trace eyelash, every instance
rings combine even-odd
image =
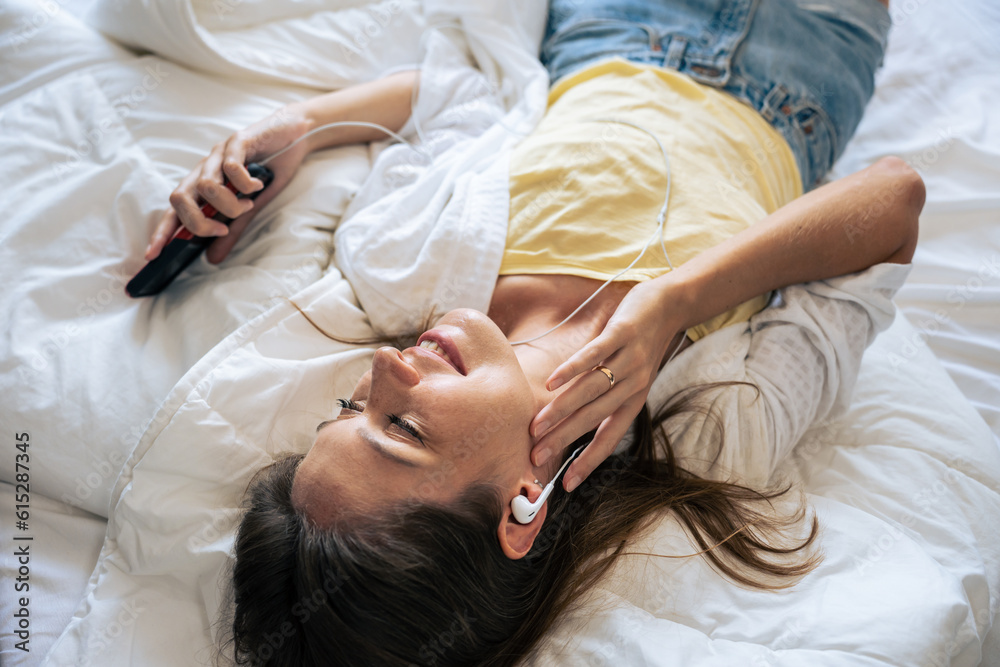
[[[408,421],[390,413],[388,416],[390,423],[395,425],[407,432],[423,444],[423,439],[417,429]],[[337,399],[338,405],[343,409],[348,409],[357,412],[363,412],[363,406],[357,402],[351,399]]]
[[[339,406],[343,409],[348,409],[354,411],[359,412],[363,411],[363,406],[357,402],[351,399],[340,398],[336,401]]]

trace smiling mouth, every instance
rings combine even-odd
[[[458,371],[457,365],[441,347],[438,343],[430,340],[424,340],[419,343],[419,347],[426,349],[440,356]]]
[[[420,336],[417,342],[417,346],[428,353],[436,355],[461,375],[467,375],[467,370],[461,353],[455,342],[449,334],[443,331],[434,329],[426,332]]]

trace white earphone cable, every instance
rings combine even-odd
[[[582,450],[586,448],[589,442],[579,447],[567,458],[548,484],[550,485],[554,485],[570,463],[577,457]]]
[[[630,270],[638,263],[654,239],[659,236],[662,251],[669,267],[673,270],[674,268],[665,247],[663,236],[664,225],[669,203],[671,184],[671,174],[669,157],[658,137],[648,130],[634,123],[622,120],[607,118],[594,118],[593,122],[605,122],[616,123],[630,126],[640,130],[652,137],[661,151],[665,165],[667,182],[665,189],[664,202],[656,218],[657,224],[656,231],[646,242],[639,254],[629,265],[599,287],[596,291],[560,322],[546,331],[536,336],[511,343],[512,346],[530,343],[542,338],[563,325],[571,319],[613,282]]]
[[[417,84],[411,90],[410,102],[411,106],[411,119],[413,123],[414,131],[419,140],[420,144],[416,145],[408,141],[397,133],[379,124],[362,121],[344,121],[328,123],[311,130],[288,145],[275,153],[258,162],[262,166],[281,155],[305,139],[320,132],[337,127],[353,126],[358,127],[366,127],[380,130],[397,141],[408,146],[429,160],[433,157],[421,146],[427,142],[416,113],[417,98],[419,94],[419,78]],[[440,23],[428,26],[427,30],[439,30],[443,28],[452,28],[463,29],[459,24]]]
[[[379,124],[361,121],[342,121],[325,124],[313,129],[295,140],[287,146],[258,162],[261,166],[265,166],[269,162],[278,157],[302,141],[311,136],[331,128],[347,126],[354,126],[367,127],[377,129],[385,133],[400,142],[407,145],[427,159],[431,159],[430,155],[420,147],[413,144],[408,141],[395,132]]]

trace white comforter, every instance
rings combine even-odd
[[[462,21],[479,62],[501,83],[510,61],[489,31],[505,25],[522,51],[540,35],[539,12],[501,14],[492,25],[484,8],[466,7],[461,15],[398,2],[334,11],[321,4],[148,2],[98,4],[92,20],[122,40],[164,56],[133,57],[61,15],[51,16],[38,7],[9,5],[0,16],[6,70],[0,84],[0,148],[8,163],[0,238],[0,312],[6,327],[0,346],[3,426],[32,434],[32,490],[108,516],[108,536],[80,607],[49,655],[49,664],[209,664],[237,506],[248,477],[276,453],[308,446],[310,430],[367,365],[371,354],[321,338],[280,297],[293,294],[320,322],[348,336],[366,334],[372,327],[330,258],[331,233],[382,147],[341,149],[316,156],[266,214],[239,251],[220,269],[203,265],[168,295],[138,306],[121,295],[123,280],[140,266],[141,249],[172,185],[214,142],[285,102],[324,88],[355,82],[420,60],[419,29],[428,22]],[[825,527],[826,562],[806,584],[782,595],[743,591],[716,577],[698,559],[637,561],[600,587],[594,607],[562,624],[536,662],[540,664],[772,665],[785,664],[979,664],[983,645],[1000,655],[992,624],[997,608],[1000,549],[993,524],[1000,509],[1000,462],[989,430],[926,349],[911,344],[915,331],[901,318],[866,356],[854,405],[846,416],[809,434],[793,460]],[[665,553],[689,553],[667,523],[649,539]],[[503,111],[531,117],[531,104],[509,90],[499,96]],[[0,461],[4,481],[13,479],[12,456]],[[43,16],[43,28],[30,33],[35,16]],[[462,193],[444,178],[439,187]]]

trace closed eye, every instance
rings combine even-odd
[[[337,399],[337,403],[342,410],[348,410],[359,413],[363,411],[363,405],[351,399]],[[317,433],[329,424],[333,423],[337,419],[323,420],[316,428]],[[343,413],[337,417],[339,418],[344,416]]]
[[[356,412],[362,412],[365,407],[361,404],[351,399],[344,399],[342,398],[337,400],[338,405],[343,409],[350,410]]]
[[[413,424],[407,420],[393,414],[387,415],[389,422],[411,435],[423,445],[424,443],[423,439],[419,432]],[[346,399],[340,398],[337,402],[341,409],[361,413],[364,409],[364,405],[352,399]],[[324,422],[317,430],[321,429],[328,422]]]
[[[395,415],[390,414],[388,416],[390,423],[394,424],[405,431],[409,433],[423,445],[424,441],[415,427],[410,422]]]

